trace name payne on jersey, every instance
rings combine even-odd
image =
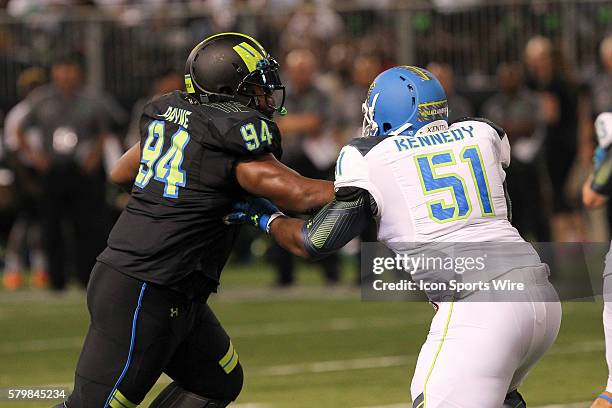
[[[462,126],[462,127],[436,133],[412,136],[397,136],[394,141],[397,149],[400,151],[410,150],[422,147],[440,145],[461,141],[467,137],[474,138],[473,126]]]
[[[157,115],[162,117],[166,120],[175,123],[183,128],[188,129],[189,121],[189,116],[193,113],[187,110],[169,106],[163,115]]]

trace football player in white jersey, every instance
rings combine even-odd
[[[597,116],[595,123],[595,128],[598,140],[598,147],[595,152],[594,159],[594,173],[585,183],[583,187],[583,202],[587,208],[596,208],[604,205],[612,191],[612,112],[604,112]],[[604,304],[603,319],[606,356],[609,374],[605,391],[598,395],[590,408],[612,408],[612,247],[606,256],[604,274]]]
[[[504,186],[505,172],[510,160],[510,147],[503,129],[484,119],[465,119],[449,126],[446,96],[439,82],[429,71],[416,67],[402,66],[389,69],[378,76],[370,88],[364,107],[363,137],[355,139],[340,151],[336,166],[335,200],[306,221],[286,217],[266,200],[252,199],[236,205],[238,211],[227,216],[226,222],[248,222],[267,232],[281,245],[296,255],[315,258],[337,250],[359,234],[373,217],[378,224],[378,240],[398,254],[408,252],[414,243],[504,243],[502,251],[515,244],[529,249],[523,255],[506,257],[503,271],[492,271],[488,279],[510,274],[528,283],[528,289],[511,301],[490,302],[477,291],[457,300],[437,301],[437,311],[419,355],[411,387],[413,407],[497,408],[504,407],[518,408],[527,406],[517,388],[533,366],[552,345],[558,333],[561,317],[561,307],[553,287],[548,280],[548,268],[508,221],[509,207]]]

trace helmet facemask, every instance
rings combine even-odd
[[[368,101],[366,100],[362,105],[362,112],[364,116],[362,127],[362,137],[373,137],[379,135],[379,128],[377,124],[374,119],[374,114],[375,106],[379,95],[378,93],[374,95],[371,106],[368,106]]]
[[[279,73],[279,65],[273,58],[269,57],[258,61],[256,69],[243,80],[238,87],[237,96],[248,98],[247,105],[265,114],[271,118],[275,111],[282,115],[286,114],[286,110],[284,106],[285,98],[285,86],[282,84]],[[278,104],[275,94],[278,90],[281,92]]]

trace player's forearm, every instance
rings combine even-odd
[[[303,220],[285,217],[279,217],[272,221],[269,232],[275,241],[282,247],[294,255],[309,259],[310,255],[305,247],[302,231],[304,224]]]
[[[280,205],[284,208],[300,213],[306,213],[311,211],[314,209],[318,209],[331,202],[334,198],[334,186],[333,182],[322,180],[310,179],[302,177],[295,190],[291,191],[292,197],[288,198],[287,206]]]
[[[272,180],[268,181],[269,185],[277,184],[279,188],[266,188],[265,191],[259,190],[259,194],[271,200],[277,206],[285,210],[298,213],[307,213],[322,207],[333,200],[334,196],[334,189],[333,182],[302,177],[296,173],[295,177],[287,178],[280,180],[276,183]]]
[[[237,181],[246,191],[256,196],[264,197],[270,200],[277,206],[289,211],[300,213],[308,212],[313,209],[317,209],[332,201],[334,197],[334,190],[333,183],[328,181],[312,179],[303,176],[279,162],[273,156],[265,156],[258,160],[239,162],[235,169]]]

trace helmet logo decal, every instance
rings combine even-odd
[[[400,135],[405,131],[414,126],[413,125],[413,124],[409,122],[406,122],[395,130],[389,133],[390,136],[393,136]]]
[[[256,70],[259,62],[260,61],[266,58],[256,49],[246,42],[243,42],[233,47],[233,48],[238,54],[245,63],[250,73]]]
[[[422,122],[430,122],[442,119],[446,120],[448,113],[448,105],[447,100],[442,100],[433,102],[423,103],[418,105],[418,112],[417,121]]]
[[[403,68],[414,73],[424,80],[430,80],[432,79],[427,72],[417,67],[413,66],[402,66],[402,68]]]
[[[195,93],[195,91],[191,77],[192,76],[188,74],[186,75],[184,80],[187,92],[191,94],[191,93]]]

